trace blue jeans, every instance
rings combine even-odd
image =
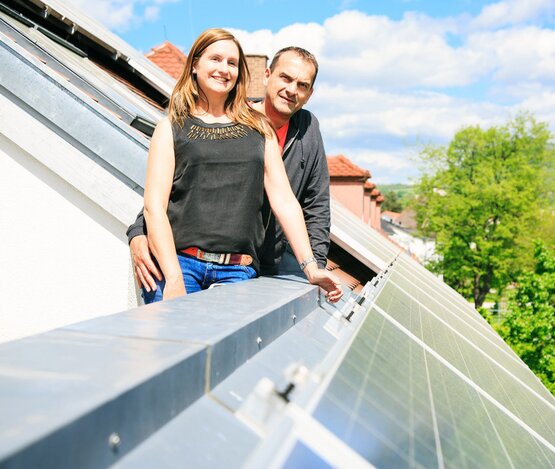
[[[253,278],[257,275],[255,269],[250,266],[230,265],[223,265],[205,262],[184,254],[178,253],[178,259],[181,269],[187,294],[196,292],[207,289],[214,284],[222,284],[233,283]],[[165,280],[160,281],[155,278],[157,289],[154,291],[148,292],[142,287],[142,295],[145,302],[147,304],[162,300],[163,291],[165,284]]]
[[[306,276],[300,268],[299,264],[289,245],[283,253],[280,263],[278,267],[278,271],[277,275],[295,275],[306,279]]]

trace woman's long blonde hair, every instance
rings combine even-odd
[[[257,131],[263,135],[268,135],[272,128],[264,116],[250,107],[247,101],[247,86],[250,78],[245,56],[241,46],[237,39],[226,30],[218,28],[211,28],[201,33],[192,46],[186,61],[184,69],[176,84],[171,96],[169,106],[169,119],[183,127],[184,120],[196,113],[199,102],[203,97],[195,76],[193,72],[193,67],[206,49],[215,42],[223,40],[232,40],[236,45],[239,52],[238,77],[234,88],[230,91],[225,103],[226,112],[232,121],[243,124]]]

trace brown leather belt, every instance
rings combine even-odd
[[[226,265],[240,265],[245,266],[250,265],[253,261],[252,255],[240,254],[212,253],[204,251],[196,247],[190,247],[179,251],[185,254],[195,257],[200,260],[208,262]]]

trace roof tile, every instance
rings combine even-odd
[[[186,62],[187,57],[182,50],[169,42],[167,41],[158,46],[152,48],[151,51],[146,54],[146,57],[171,76],[177,79],[180,75]]]
[[[366,179],[372,176],[368,170],[363,169],[351,162],[348,158],[343,155],[339,155],[337,156],[328,156],[327,159],[329,172],[331,177],[337,177],[362,178]]]

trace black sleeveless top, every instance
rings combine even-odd
[[[199,119],[193,117],[185,119],[183,127],[172,123],[175,158],[175,172],[167,211],[177,251],[193,246],[209,252],[247,254],[253,257],[252,267],[259,271],[258,252],[264,239],[264,231],[261,211],[264,197],[264,157],[265,137],[254,130],[241,124],[208,124]]]

